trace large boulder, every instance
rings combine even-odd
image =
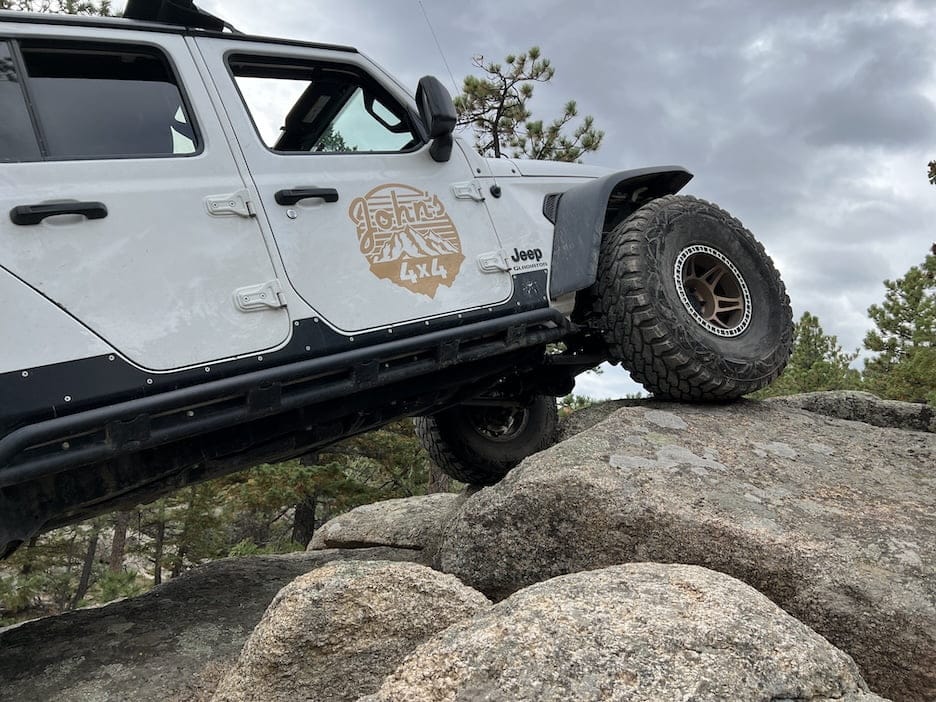
[[[616,411],[624,407],[641,406],[645,401],[637,399],[610,400],[589,405],[562,417],[558,428],[557,443],[564,441],[590,428],[603,421]]]
[[[326,702],[352,700],[377,689],[381,681],[419,644],[449,625],[488,608],[491,604],[483,595],[461,584],[455,578],[416,564],[347,561],[333,563],[294,580],[278,594],[245,645],[240,658],[220,684],[212,702]]]
[[[367,702],[469,700],[509,700],[519,702],[626,700],[633,702],[669,700],[719,701],[726,700],[840,700],[856,702],[882,699],[870,693],[851,658],[746,585],[723,574],[692,566],[642,563],[560,577],[522,590],[479,616],[458,623],[426,642],[403,662]]]
[[[311,550],[338,548],[356,548],[382,546],[430,551],[436,548],[441,539],[443,528],[454,511],[466,499],[463,494],[439,493],[430,495],[386,500],[358,507],[327,522],[316,530],[309,546]]]
[[[337,559],[411,560],[420,554],[409,550],[377,548],[345,552],[336,550],[275,556],[258,556],[216,561],[194,569],[138,597],[26,623],[0,631],[0,699],[17,700],[123,702],[208,699],[222,674],[238,655],[244,643],[279,590],[299,576]]]
[[[771,398],[768,402],[802,409],[832,417],[865,423],[877,426],[936,433],[936,409],[926,404],[901,402],[881,399],[871,393],[856,391],[835,391],[808,393],[785,397]]]
[[[882,428],[821,416],[777,403],[744,402],[729,406],[686,406],[650,403],[620,409],[598,425],[526,461],[497,485],[471,496],[447,527],[440,553],[441,568],[496,599],[553,576],[636,561],[699,564],[731,575],[754,587],[854,657],[873,690],[899,700],[936,700],[936,435]]]
[[[225,676],[230,680],[219,694],[263,699],[268,690],[304,699],[325,689],[348,698],[371,691],[409,649],[462,614],[439,614],[439,601],[453,599],[487,618],[485,601],[453,580],[421,569],[376,578],[366,565],[311,577],[313,591],[282,598],[245,649],[243,645],[277,592],[293,579],[336,560],[413,561],[445,569],[497,599],[554,576],[638,561],[698,564],[742,579],[854,657],[872,689],[898,700],[936,700],[936,439],[930,407],[885,402],[861,393],[835,393],[707,408],[625,400],[576,413],[563,424],[566,441],[526,461],[497,486],[474,493],[390,502],[344,516],[316,534],[314,546],[346,547],[277,557],[255,557],[210,563],[135,599],[0,629],[0,699],[207,701]],[[723,610],[709,608],[733,600],[693,570],[641,565],[673,586],[663,593],[649,588],[642,575],[624,589],[638,600],[659,603],[631,608],[626,638],[650,642],[660,622],[685,610],[693,622],[683,628],[715,644],[677,651],[680,632],[649,643],[641,680],[654,685],[666,676],[678,699],[686,698],[680,675],[699,682],[699,700],[731,673],[705,678],[702,672],[735,627],[741,632],[719,671],[753,666],[753,678],[766,684],[764,695],[740,687],[734,698],[768,698],[787,679],[790,695],[822,700],[839,680],[842,699],[862,699],[862,687],[832,653],[813,648],[818,668],[805,666],[805,675],[782,678],[782,668],[814,660],[803,648],[785,648],[770,636],[758,643]],[[514,673],[531,682],[530,699],[555,682],[556,697],[569,695],[557,680],[587,653],[601,672],[568,688],[584,697],[597,690],[605,670],[624,670],[603,649],[602,631],[619,631],[616,614],[605,620],[589,589],[576,587],[581,595],[508,599],[518,614],[453,652],[454,660],[488,668],[490,683],[457,667],[455,689],[446,680],[446,661],[413,657],[441,672],[434,683],[407,662],[380,695],[414,686],[402,699],[430,699],[433,688],[466,690],[458,699],[502,699]],[[676,650],[658,679],[650,662],[658,646]],[[331,659],[309,631],[334,638],[338,660]],[[557,643],[526,645],[538,628],[556,633]],[[705,592],[695,609],[678,598],[695,587]],[[630,671],[611,681],[631,698]],[[608,582],[598,580],[606,599],[623,599]],[[334,686],[325,670],[350,666]],[[712,656],[699,669],[690,666],[692,656]],[[290,610],[289,605],[319,602],[319,608]],[[734,612],[743,623],[749,611],[746,603]],[[580,627],[584,643],[564,635]],[[548,614],[535,607],[549,599]],[[717,628],[706,617],[724,617]],[[796,639],[808,649],[814,639]],[[371,548],[378,543],[404,548]]]

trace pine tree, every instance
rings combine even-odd
[[[80,524],[63,528],[34,539],[0,564],[0,626],[24,619],[64,611],[76,592],[83,558],[86,553],[88,528]]]
[[[882,397],[907,401],[936,403],[936,244],[921,266],[912,266],[905,275],[895,281],[885,280],[885,299],[881,305],[872,305],[867,312],[877,327],[867,333],[864,342],[865,347],[878,355],[866,361],[864,375],[866,388]]]
[[[576,103],[573,99],[565,104],[562,115],[546,124],[541,120],[533,120],[528,104],[532,97],[535,83],[547,83],[554,77],[555,71],[548,59],[542,56],[539,47],[533,47],[526,52],[505,57],[505,64],[485,63],[483,56],[474,57],[473,65],[485,73],[483,77],[469,75],[464,79],[462,94],[455,98],[455,103],[459,125],[473,128],[476,138],[475,145],[479,154],[499,158],[511,150],[514,158],[577,162],[584,153],[596,151],[600,147],[604,133],[595,127],[593,117],[589,115],[568,135],[565,128],[579,115]]]
[[[92,532],[88,535],[86,551],[79,580],[78,585],[69,605],[69,609],[75,609],[84,597],[90,588],[100,534],[100,525],[96,523],[92,522]]]
[[[341,132],[335,130],[330,126],[325,133],[316,143],[313,149],[314,152],[343,153],[357,151],[357,147],[352,147],[347,144]]]
[[[591,406],[595,401],[590,397],[582,395],[578,395],[573,393],[562,397],[559,401],[559,412],[561,417],[566,417],[574,412]]]
[[[781,375],[773,384],[753,395],[760,398],[830,390],[857,389],[860,383],[860,374],[849,366],[857,358],[858,352],[846,353],[839,344],[836,336],[825,334],[818,317],[806,311],[794,326],[794,341],[790,361]]]
[[[112,4],[110,0],[87,1],[71,0],[0,0],[0,9],[7,10],[16,10],[30,12],[74,14],[108,16],[112,16]]]
[[[174,523],[176,528],[166,541],[171,553],[169,559],[170,577],[175,578],[191,566],[226,555],[223,543],[222,515],[217,506],[217,486],[211,482],[191,486],[175,498],[181,497],[183,501],[181,505],[177,505]]]
[[[121,510],[116,513],[114,517],[113,536],[112,540],[108,565],[109,571],[113,573],[119,573],[123,571],[124,559],[126,550],[127,534],[132,514],[127,510]]]

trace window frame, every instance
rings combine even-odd
[[[15,34],[2,34],[0,40],[8,43],[17,69],[33,128],[40,150],[40,158],[36,160],[2,162],[3,164],[55,162],[172,159],[199,157],[205,150],[205,139],[199,124],[199,120],[175,60],[165,47],[157,43],[145,41],[83,39]],[[50,154],[38,108],[33,99],[31,87],[32,80],[28,74],[22,51],[23,43],[42,48],[72,49],[80,52],[129,53],[143,53],[161,61],[179,93],[180,103],[194,135],[194,150],[186,153],[157,153],[56,156]]]
[[[39,155],[39,159],[12,160],[0,160],[0,164],[23,163],[33,163],[42,161],[46,150],[41,130],[37,122],[30,95],[26,88],[24,80],[25,70],[19,50],[18,42],[12,38],[0,34],[0,44],[5,44],[8,50],[11,61],[16,74],[17,82],[32,132],[34,142]]]
[[[363,67],[351,62],[325,58],[278,54],[260,53],[233,48],[224,52],[222,59],[232,85],[241,102],[241,106],[254,130],[257,141],[263,149],[275,156],[292,157],[330,156],[334,157],[378,155],[402,155],[416,153],[424,148],[428,142],[422,121],[410,105],[400,100],[377,78]],[[397,150],[325,151],[277,150],[267,144],[241,89],[232,65],[237,60],[260,67],[305,69],[330,68],[355,74],[360,80],[357,87],[373,89],[377,98],[400,107],[415,144],[409,148]]]

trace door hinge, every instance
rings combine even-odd
[[[235,215],[247,218],[257,216],[253,204],[249,198],[249,192],[245,189],[230,194],[222,195],[213,195],[205,198],[206,207],[210,215],[218,216]]]
[[[452,189],[456,199],[469,199],[478,202],[483,202],[485,199],[480,185],[477,181],[474,180],[465,182],[452,184]]]
[[[480,270],[485,273],[493,273],[509,271],[510,267],[506,257],[506,253],[502,250],[497,250],[480,254],[477,258],[477,262]]]
[[[284,294],[280,282],[276,279],[257,285],[249,286],[237,289],[234,293],[235,306],[242,312],[250,312],[285,307],[286,303]]]

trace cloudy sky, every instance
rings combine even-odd
[[[936,5],[931,2],[796,0],[598,1],[533,0],[446,2],[423,0],[456,82],[469,72],[474,54],[495,60],[537,44],[557,68],[553,83],[535,88],[534,116],[551,118],[570,97],[606,131],[604,146],[586,162],[618,169],[677,163],[696,173],[686,192],[713,200],[740,218],[766,246],[784,276],[797,317],[806,309],[818,315],[827,332],[836,334],[846,350],[858,348],[869,325],[865,309],[884,298],[883,279],[897,277],[922,259],[936,237],[936,189],[926,181],[926,164],[936,154]],[[276,0],[262,4],[249,0],[201,0],[201,6],[222,16],[243,31],[355,45],[411,86],[429,72],[451,82],[417,0]],[[581,380],[578,390],[596,397],[638,390],[618,369]]]

